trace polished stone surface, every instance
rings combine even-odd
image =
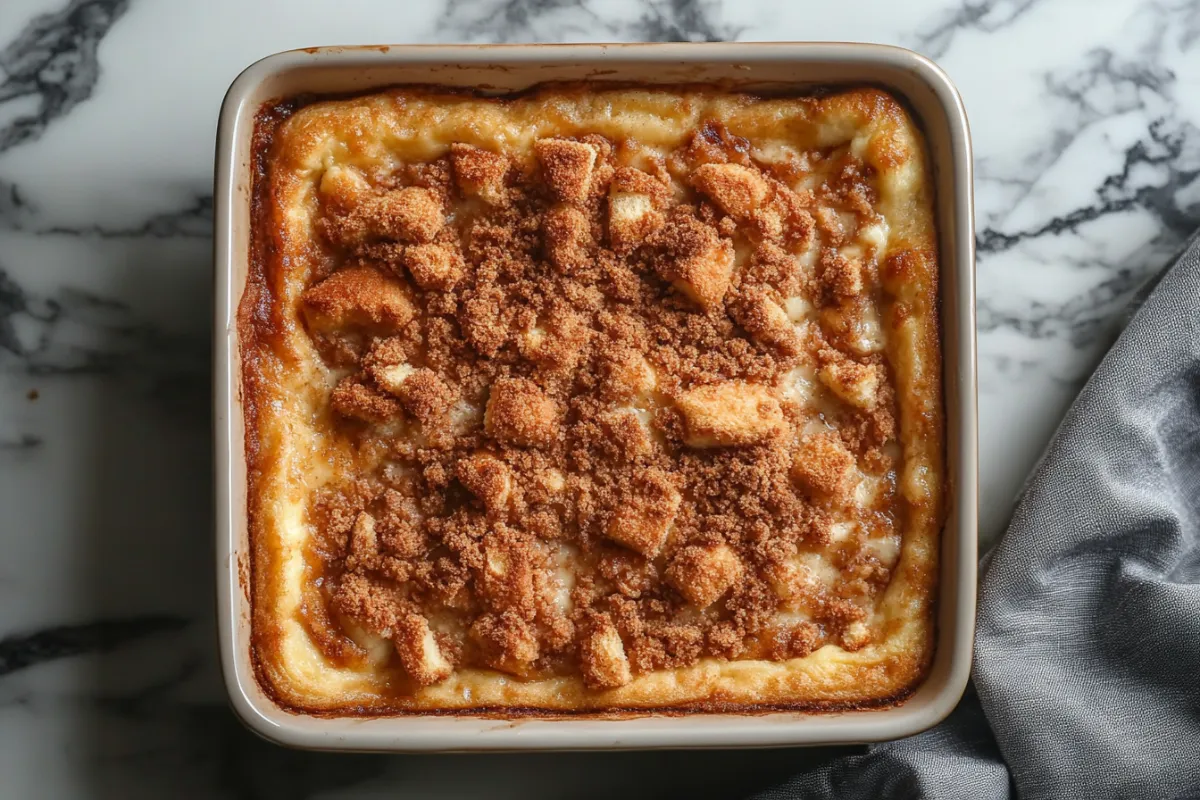
[[[934,57],[960,86],[970,115],[977,157],[982,535],[987,542],[1002,530],[1022,481],[1078,388],[1119,328],[1137,291],[1163,267],[1200,220],[1200,2],[994,0],[788,4],[765,0],[430,0],[420,3],[356,0],[323,5],[277,0],[4,0],[0,5],[0,543],[0,795],[7,797],[229,797],[559,796],[662,795],[726,796],[769,784],[814,752],[418,757],[306,755],[276,749],[243,732],[225,707],[214,655],[209,387],[213,133],[222,93],[243,66],[276,50],[317,44],[598,40],[860,40],[902,44]]]

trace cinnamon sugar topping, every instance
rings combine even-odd
[[[416,686],[436,685],[464,667],[494,669],[522,679],[576,673],[592,691],[616,690],[649,671],[687,666],[703,658],[795,659],[831,642],[848,650],[866,646],[874,635],[869,610],[891,574],[869,539],[892,531],[894,399],[879,347],[878,270],[870,251],[842,251],[853,230],[841,217],[862,216],[874,195],[866,171],[846,161],[830,191],[803,189],[804,168],[770,170],[750,157],[746,143],[713,124],[672,154],[647,156],[634,142],[609,142],[597,135],[539,139],[527,150],[495,152],[460,143],[427,163],[402,165],[390,178],[332,166],[320,182],[320,233],[332,266],[302,294],[302,308],[317,351],[339,378],[328,393],[332,434],[355,452],[363,474],[339,476],[309,504],[327,579],[322,590],[336,619],[390,642],[393,666]],[[816,151],[803,164],[827,163]]]

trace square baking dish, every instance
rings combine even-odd
[[[683,44],[333,47],[284,52],[256,62],[234,81],[223,102],[218,129],[215,186],[216,203],[214,377],[218,612],[222,668],[234,710],[253,731],[280,744],[313,749],[387,751],[449,751],[759,747],[882,741],[914,734],[943,720],[958,702],[968,681],[975,611],[977,540],[977,454],[974,245],[971,146],[962,100],[946,75],[927,58],[897,47],[839,43],[758,43],[754,44]],[[935,654],[928,677],[906,701],[890,707],[840,712],[761,711],[756,713],[628,714],[607,717],[507,718],[498,715],[350,717],[304,715],[279,707],[258,685],[251,652],[250,557],[247,527],[247,486],[237,313],[247,277],[250,242],[251,141],[257,110],[267,101],[303,94],[356,93],[398,84],[434,84],[505,93],[547,82],[583,80],[649,84],[718,83],[731,89],[793,91],[836,85],[876,85],[904,99],[925,134],[936,186],[935,214],[939,235],[943,365],[947,434],[947,519],[942,537]]]

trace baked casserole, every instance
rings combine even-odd
[[[239,312],[249,488],[253,658],[262,687],[287,709],[341,714],[480,712],[567,714],[644,709],[852,708],[897,703],[918,685],[932,658],[944,472],[936,249],[931,185],[920,134],[902,105],[882,90],[858,89],[812,96],[756,96],[709,87],[637,88],[561,84],[503,98],[409,86],[359,97],[283,102],[261,110],[255,133],[251,268]]]

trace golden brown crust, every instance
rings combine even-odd
[[[571,274],[584,268],[589,261],[592,244],[591,227],[586,215],[578,209],[569,205],[559,205],[548,210],[544,215],[543,228],[546,252],[549,261],[564,274]]]
[[[504,709],[506,713],[762,707],[860,707],[899,698],[917,682],[930,656],[941,484],[941,416],[934,249],[927,182],[916,133],[897,103],[878,91],[770,101],[711,92],[559,90],[514,100],[482,100],[405,90],[265,114],[258,132],[254,266],[239,315],[247,412],[255,656],[263,684],[286,705],[310,711],[385,713]],[[356,142],[338,154],[315,154],[351,131]],[[382,129],[421,131],[420,139],[384,138]]]

